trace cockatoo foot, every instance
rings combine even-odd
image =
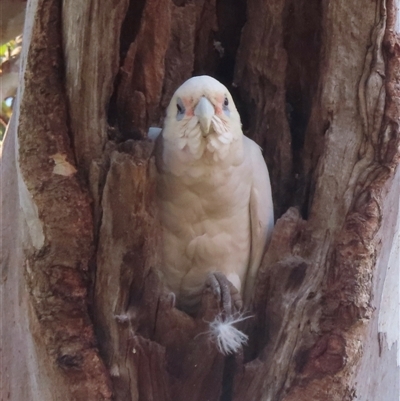
[[[228,316],[240,311],[243,306],[243,302],[239,292],[236,288],[226,277],[223,273],[219,272],[213,272],[208,275],[206,283],[206,286],[210,288],[222,308],[223,312]]]
[[[217,272],[209,273],[206,282],[206,290],[211,291],[218,303],[219,310],[209,325],[209,335],[212,342],[216,344],[218,350],[224,355],[239,353],[243,345],[247,344],[248,336],[234,326],[245,319],[239,312],[243,305],[242,299],[238,290],[227,278],[223,273]]]

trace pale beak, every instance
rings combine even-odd
[[[203,135],[207,135],[209,133],[212,119],[215,113],[214,107],[208,99],[203,96],[198,103],[194,111],[194,115],[198,118]]]

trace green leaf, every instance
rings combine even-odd
[[[0,122],[0,142],[2,141],[5,133],[6,127],[2,124]]]
[[[0,47],[0,57],[4,57],[6,54],[8,50],[8,43],[5,44],[1,46]]]
[[[0,58],[4,58],[4,57],[8,56],[8,51],[12,52],[11,51],[16,47],[16,41],[13,39],[7,43],[1,46],[0,47]]]

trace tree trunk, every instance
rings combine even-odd
[[[111,2],[63,2],[56,0],[29,0],[25,25],[20,85],[15,108],[2,149],[2,247],[1,294],[2,300],[1,399],[8,400],[227,401],[376,400],[395,401],[399,400],[398,367],[400,199],[399,146],[400,92],[397,83],[400,70],[398,11],[393,0],[327,2],[298,0],[218,0],[119,0]],[[145,138],[149,126],[161,126],[165,109],[175,89],[191,75],[212,74],[229,88],[241,113],[244,131],[263,148],[271,179],[277,221],[273,237],[260,267],[251,318],[241,328],[250,335],[249,345],[238,355],[223,357],[207,334],[208,324],[218,310],[211,293],[204,293],[201,312],[195,319],[172,307],[171,300],[158,278],[160,233],[155,198],[155,168],[152,143]]]

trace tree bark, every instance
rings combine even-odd
[[[398,332],[393,322],[398,323],[399,219],[399,143],[400,94],[397,85],[400,65],[398,11],[393,0],[364,1],[360,3],[281,0],[196,1],[164,0],[64,3],[59,0],[31,0],[28,5],[22,56],[22,78],[14,112],[2,149],[2,370],[2,400],[116,400],[133,401],[168,400],[275,401],[380,399],[398,401]],[[244,132],[262,146],[270,172],[277,221],[272,240],[260,268],[252,315],[240,328],[250,335],[249,345],[235,356],[223,357],[207,334],[208,324],[219,310],[211,293],[205,292],[200,315],[194,318],[176,310],[158,277],[160,234],[155,196],[156,171],[152,143],[145,138],[149,125],[161,126],[165,108],[176,87],[191,75],[211,74],[228,86],[242,115]]]

